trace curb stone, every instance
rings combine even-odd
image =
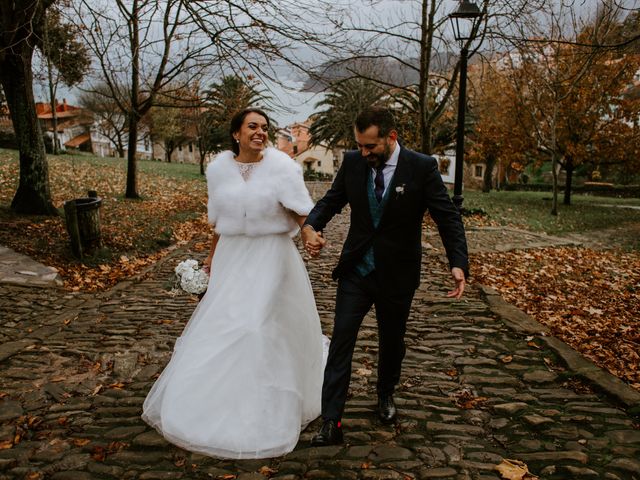
[[[498,316],[510,329],[522,334],[535,335],[549,347],[556,352],[570,370],[578,376],[590,382],[606,393],[620,402],[628,409],[630,414],[640,415],[640,392],[638,392],[621,380],[597,366],[581,354],[557,338],[552,336],[548,328],[520,309],[506,302],[495,289],[483,285],[479,285],[487,301],[492,312]]]

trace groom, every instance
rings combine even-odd
[[[375,305],[379,336],[378,375],[377,386],[379,418],[385,423],[394,422],[396,415],[393,393],[400,377],[402,360],[405,354],[404,334],[413,296],[420,280],[422,224],[426,210],[437,224],[446,251],[455,285],[448,297],[460,298],[464,290],[468,264],[466,239],[460,215],[448,196],[434,158],[406,149],[400,145],[393,115],[389,110],[372,107],[362,112],[355,121],[355,138],[359,150],[346,152],[341,166],[330,189],[309,214],[302,229],[302,238],[306,250],[313,256],[317,255],[325,242],[320,232],[347,203],[351,207],[349,232],[333,276],[338,282],[333,333],[324,378],[322,393],[322,427],[310,442],[315,446],[338,444],[343,440],[341,421],[349,387],[352,358],[359,328],[365,315]]]

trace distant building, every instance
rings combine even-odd
[[[276,148],[288,154],[292,158],[308,149],[310,140],[311,139],[309,131],[312,122],[308,118],[304,123],[297,122],[279,130],[276,136]]]
[[[338,170],[343,149],[331,149],[324,145],[311,145],[311,137],[309,131],[312,120],[308,119],[303,122],[297,122],[279,130],[276,136],[276,148],[286,153],[302,166],[307,178],[319,177],[332,178]]]
[[[70,106],[64,98],[62,103],[55,102],[55,110],[57,119],[58,149],[63,150],[70,149],[92,152],[90,129],[93,122],[93,117],[91,113],[84,109],[71,105]],[[50,103],[36,102],[36,113],[44,135],[50,138],[53,143],[53,137],[54,128],[53,111]]]

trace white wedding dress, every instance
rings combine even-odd
[[[264,458],[282,455],[294,450],[302,429],[320,414],[322,376],[328,340],[323,336],[309,279],[303,262],[289,232],[250,235],[221,233],[214,257],[209,287],[175,345],[171,360],[148,394],[143,407],[143,419],[174,444],[189,450],[216,457],[236,459]],[[209,203],[209,217],[216,205]],[[250,175],[259,177],[257,168]],[[244,187],[251,187],[251,177]]]

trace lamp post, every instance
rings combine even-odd
[[[474,28],[476,20],[481,19],[482,13],[476,4],[468,0],[460,0],[459,8],[448,16],[453,26],[455,39],[461,43],[459,88],[458,111],[456,138],[456,152],[455,165],[454,192],[453,201],[459,212],[462,211],[462,205],[463,201],[462,190],[464,159],[464,134],[465,126],[466,92],[468,48],[468,43],[474,33]]]

